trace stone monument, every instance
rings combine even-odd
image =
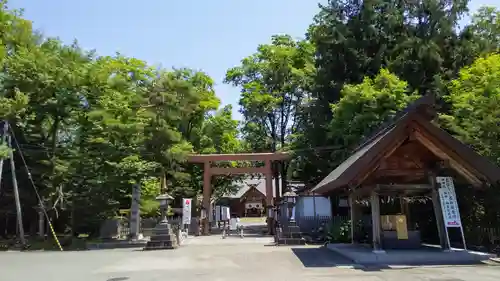
[[[132,195],[132,199],[130,211],[130,231],[129,238],[133,240],[136,240],[141,238],[140,231],[140,203],[141,189],[140,185],[136,184],[134,186],[133,184]]]

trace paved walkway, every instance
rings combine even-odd
[[[220,239],[220,236],[191,238],[185,246],[173,251],[143,251],[130,249],[112,250],[102,250],[79,252],[36,252],[30,253],[8,252],[0,252],[0,281],[34,280],[39,281],[153,281],[168,280],[191,281],[197,280],[212,281],[299,281],[331,280],[354,281],[402,280],[407,281],[419,280],[436,281],[487,281],[500,280],[500,266],[478,266],[474,267],[448,266],[405,268],[365,268],[355,265],[323,248],[309,246],[295,247],[284,247],[266,246],[271,238],[234,238]]]

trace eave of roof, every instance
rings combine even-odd
[[[318,184],[312,191],[317,193],[328,192],[338,187],[349,185],[356,175],[352,170],[357,170],[361,169],[360,162],[363,157],[373,157],[374,153],[370,153],[371,149],[376,152],[381,149],[387,149],[385,139],[391,139],[396,133],[398,127],[402,128],[406,126],[409,121],[415,121],[443,146],[452,151],[461,160],[469,165],[478,177],[491,183],[500,183],[500,168],[491,161],[485,157],[480,155],[474,150],[428,120],[419,116],[415,111],[408,112],[390,125],[383,128],[383,134],[377,133],[375,137],[366,142],[346,160],[343,162]]]

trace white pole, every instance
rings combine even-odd
[[[465,238],[462,224],[460,227],[460,228],[462,239],[464,247],[464,250],[468,251],[467,250],[466,242]]]
[[[450,250],[451,252],[451,247],[452,249],[449,237],[448,227],[445,225],[445,233],[447,241],[447,243],[449,247],[449,249],[444,249],[446,250]]]

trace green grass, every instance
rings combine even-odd
[[[265,223],[266,219],[266,217],[242,217],[244,218],[240,218],[240,222],[255,223]]]

